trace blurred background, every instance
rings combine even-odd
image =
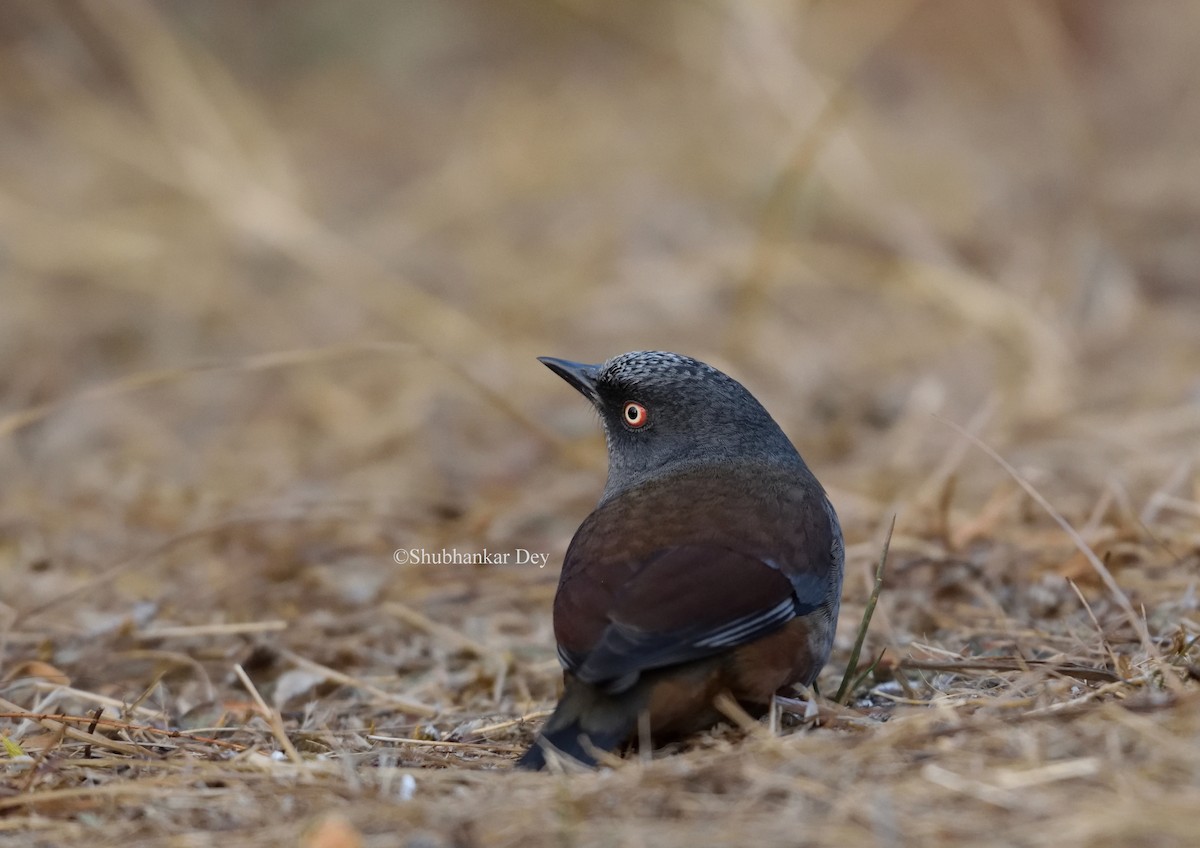
[[[1003,471],[959,437],[950,421],[994,444],[1077,523],[1114,509],[1157,518],[1194,508],[1200,422],[1200,65],[1195,61],[1200,5],[1116,0],[748,2],[549,0],[255,2],[24,0],[0,11],[0,608],[13,645],[152,624],[282,618],[362,636],[380,599],[401,599],[482,639],[517,631],[553,666],[547,619],[558,557],[603,485],[604,455],[594,415],[535,355],[597,361],[639,347],[679,350],[729,370],[765,402],[829,488],[864,567],[893,511],[902,537],[927,537],[955,515],[962,543],[1023,512]],[[402,570],[390,561],[393,548],[418,546],[551,552],[548,570]]]

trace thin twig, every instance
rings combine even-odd
[[[65,728],[65,735],[74,740],[92,744],[99,748],[129,755],[145,754],[145,749],[139,746],[111,739],[95,733],[91,733],[72,727],[61,718],[29,713],[16,704],[0,697],[0,707],[24,719],[32,721],[49,730],[56,732],[61,728]],[[91,722],[91,716],[82,719]]]
[[[239,752],[246,750],[247,746],[197,734],[190,731],[162,728],[131,722],[100,717],[94,714],[90,716],[80,716],[56,714],[21,712],[0,712],[0,718],[11,720],[49,721],[59,723],[84,723],[88,725],[87,734],[94,734],[97,727],[102,727],[161,736],[170,739],[187,741],[216,746]],[[230,732],[240,732],[239,728],[232,727],[220,729]]]

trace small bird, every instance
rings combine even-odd
[[[595,766],[597,751],[615,751],[643,727],[655,738],[678,737],[710,726],[722,718],[713,700],[724,691],[761,716],[782,686],[813,683],[830,654],[838,615],[844,564],[843,540],[838,518],[821,485],[773,418],[740,383],[705,363],[671,352],[637,350],[595,366],[542,356],[541,361],[589,399],[600,415],[607,441],[609,476],[598,505],[577,530],[566,554],[554,603],[554,629],[565,680],[564,696],[517,767],[538,770],[554,755]]]

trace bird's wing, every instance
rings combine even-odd
[[[795,617],[810,613],[825,602],[827,580],[820,572],[783,570],[776,562],[715,545],[693,544],[669,547],[654,554],[612,596],[605,629],[587,652],[563,650],[559,654],[569,671],[581,680],[618,692],[632,684],[641,672],[704,658],[756,640],[776,630]]]

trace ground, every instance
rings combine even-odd
[[[1195,845],[1200,838],[1200,288],[1196,6],[1110,2],[676,2],[218,3],[25,1],[0,11],[0,845],[395,846]],[[527,774],[509,770],[559,692],[549,611],[564,548],[604,485],[604,449],[594,412],[534,357],[596,360],[637,348],[678,349],[739,377],[777,418],[829,490],[847,533],[847,582],[835,651],[818,684],[760,723],[731,711],[729,724],[668,748],[630,752],[597,773]],[[845,703],[836,702],[894,517],[882,588]]]

